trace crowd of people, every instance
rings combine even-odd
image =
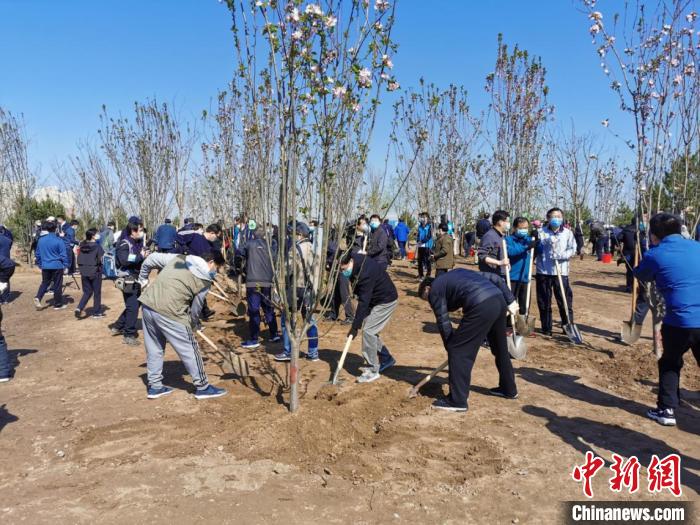
[[[455,225],[443,214],[436,224],[427,213],[420,213],[414,229],[402,218],[393,224],[377,214],[363,215],[340,232],[331,229],[321,255],[321,232],[318,221],[291,221],[282,236],[275,225],[259,223],[243,214],[228,229],[216,222],[206,227],[187,217],[179,230],[166,218],[148,241],[141,218],[133,215],[119,232],[111,221],[101,229],[87,228],[80,243],[77,239],[78,222],[50,216],[37,224],[32,249],[42,278],[33,301],[37,310],[44,310],[44,296],[52,295],[51,308],[65,310],[64,280],[80,276],[82,295],[73,312],[77,319],[85,319],[91,299],[90,318],[103,319],[102,288],[104,278],[111,279],[122,294],[123,310],[109,328],[113,336],[121,336],[125,345],[140,346],[137,320],[141,312],[147,368],[147,398],[155,399],[173,392],[163,381],[163,359],[166,342],[172,346],[193,380],[197,400],[225,396],[226,391],[209,383],[195,335],[215,313],[207,305],[207,295],[217,275],[226,265],[230,276],[244,282],[249,332],[241,347],[251,349],[266,343],[282,343],[274,359],[282,362],[291,360],[290,330],[296,321],[281,314],[278,325],[275,295],[277,256],[282,249],[291,279],[286,284],[287,298],[308,322],[306,360],[319,361],[319,334],[313,309],[321,278],[331,283],[325,318],[348,326],[348,337],[357,338],[362,331],[362,355],[366,364],[356,382],[367,383],[377,380],[397,362],[381,338],[399,303],[399,295],[388,270],[393,261],[412,257],[417,267],[419,294],[432,308],[449,362],[449,395],[434,402],[435,409],[457,412],[467,411],[471,373],[479,348],[486,345],[494,356],[500,383],[489,392],[508,400],[519,396],[506,340],[516,328],[506,318],[529,312],[531,279],[535,284],[541,337],[553,337],[552,297],[556,302],[562,328],[574,321],[574,295],[569,280],[572,259],[585,255],[583,224],[568,224],[562,210],[554,207],[539,221],[500,210],[481,215],[472,228],[459,232],[463,256],[474,257],[479,271],[456,267]],[[650,219],[644,214],[619,229],[592,220],[587,223],[594,254],[601,259],[616,248],[626,269],[625,289],[631,291],[636,279],[643,284],[637,297],[635,321],[641,324],[650,306],[646,283],[653,282],[664,299],[663,354],[659,362],[659,390],[657,406],[646,415],[664,425],[674,425],[683,355],[690,349],[700,364],[700,243],[690,241],[679,217],[661,212]],[[10,282],[16,266],[11,256],[12,232],[0,225],[0,304],[10,301]],[[5,340],[0,334],[0,382],[11,378]],[[460,324],[454,329],[449,314],[460,309],[463,315]],[[324,259],[326,272],[315,270],[319,258]],[[262,337],[261,322],[267,327],[267,341]],[[415,239],[415,252],[409,250],[409,238]],[[337,277],[328,272],[337,267]],[[151,283],[152,271],[159,272]]]

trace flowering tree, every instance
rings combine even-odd
[[[334,224],[339,228],[348,217],[339,217],[340,200],[353,202],[355,195],[342,192],[354,189],[350,179],[364,172],[369,142],[382,88],[394,90],[400,86],[391,75],[393,44],[390,38],[395,6],[384,0],[376,0],[372,6],[367,0],[329,0],[319,3],[265,1],[227,0],[226,4],[232,15],[232,28],[237,61],[236,73],[247,110],[246,125],[257,130],[265,129],[276,138],[273,150],[263,152],[261,140],[254,155],[271,183],[260,193],[259,208],[250,211],[266,222],[277,222],[280,231],[295,230],[298,216],[316,216],[328,228]],[[299,402],[298,356],[300,344],[324,293],[324,286],[318,281],[306,298],[312,306],[303,317],[297,306],[296,286],[286,287],[287,281],[296,282],[297,250],[280,250],[275,265],[275,289],[279,299],[276,304],[285,317],[291,340],[292,356],[289,372],[290,411],[297,411]],[[320,260],[325,254],[328,238],[324,236],[318,248],[314,268],[320,267]],[[335,264],[328,284],[332,286],[338,269]]]
[[[443,90],[420,79],[418,90],[408,90],[394,106],[395,111],[392,138],[396,145],[399,173],[410,174],[409,184],[404,193],[413,201],[414,205],[410,207],[404,201],[401,208],[426,211],[433,217],[445,212],[452,220],[463,220],[467,208],[474,204],[478,185],[473,176],[473,167],[476,160],[475,151],[481,138],[481,119],[473,115],[468,103],[466,90],[460,86],[451,85]],[[397,180],[400,192],[405,187],[400,174]]]
[[[548,87],[545,82],[546,72],[539,58],[530,56],[526,50],[522,50],[516,45],[511,53],[499,33],[495,70],[487,76],[485,89],[492,99],[489,106],[492,123],[488,135],[491,151],[489,168],[491,191],[497,191],[498,199],[496,206],[516,213],[529,211],[535,198],[534,184],[539,173],[541,156],[544,143],[544,131],[548,115],[554,110],[547,102]]]

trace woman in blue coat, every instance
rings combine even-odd
[[[512,291],[518,302],[521,314],[524,315],[527,310],[527,287],[529,280],[529,269],[532,262],[531,260],[530,249],[535,247],[537,241],[532,238],[529,234],[529,220],[523,217],[517,217],[514,221],[511,235],[506,237],[506,242],[508,257],[510,261],[510,274]]]

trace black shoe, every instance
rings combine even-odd
[[[518,393],[512,394],[506,394],[500,387],[497,387],[489,389],[489,393],[494,396],[500,397],[513,400],[518,398]]]
[[[466,407],[460,407],[453,404],[449,398],[445,397],[438,399],[432,403],[432,408],[442,410],[453,412],[465,412],[469,409]]]
[[[343,325],[350,325],[354,323],[354,317],[347,317],[340,323]]]
[[[82,314],[81,310],[76,308],[74,311],[74,315],[76,319],[80,319]]]
[[[335,313],[331,312],[326,312],[324,315],[324,319],[330,321],[335,321],[337,320],[337,316]]]

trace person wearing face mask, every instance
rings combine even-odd
[[[388,267],[391,255],[389,248],[390,241],[385,229],[381,225],[381,220],[379,216],[375,214],[370,217],[369,227],[370,229],[370,235],[367,247],[367,255],[377,263],[381,269],[385,271]]]
[[[439,236],[435,245],[435,253],[433,257],[436,264],[436,277],[440,276],[441,274],[446,273],[454,267],[454,240],[449,231],[449,227],[447,223],[441,223],[438,229],[439,231]]]
[[[80,270],[82,287],[83,293],[78,305],[74,311],[75,318],[80,319],[89,299],[93,297],[93,310],[92,317],[96,319],[104,318],[101,305],[102,267],[102,260],[104,252],[99,242],[100,237],[96,229],[93,228],[86,230],[85,239],[79,246],[79,251],[77,259],[77,263]]]
[[[123,343],[132,346],[138,346],[137,333],[137,325],[139,306],[140,285],[137,279],[141,266],[148,253],[144,247],[144,231],[143,224],[138,217],[131,217],[126,227],[121,234],[115,252],[115,262],[118,280],[123,285],[122,292],[125,307],[118,319],[111,327],[111,335],[123,335]]]
[[[669,426],[676,424],[675,411],[679,406],[679,384],[684,354],[691,349],[697,363],[700,364],[700,244],[684,239],[681,235],[681,221],[679,217],[666,213],[659,213],[651,218],[649,225],[650,242],[653,246],[634,270],[634,276],[644,282],[654,281],[658,290],[664,298],[665,312],[661,329],[663,353],[658,361],[659,383],[657,407],[648,411],[646,416],[661,424]]]
[[[492,215],[492,228],[482,237],[480,246],[477,252],[479,271],[498,274],[505,278],[506,269],[509,263],[508,259],[504,257],[502,243],[504,236],[508,231],[510,227],[508,211],[498,210]]]
[[[398,304],[398,296],[397,291],[388,274],[370,257],[357,253],[348,252],[341,257],[340,264],[341,273],[354,285],[354,291],[358,298],[358,302],[353,323],[348,335],[356,339],[359,329],[363,330],[362,354],[368,366],[357,380],[358,383],[367,383],[379,379],[379,374],[395,364],[395,360],[380,338],[380,333],[388,323]]]
[[[431,259],[431,255],[434,244],[432,226],[429,222],[429,217],[427,213],[422,213],[419,217],[419,224],[417,234],[417,241],[418,251],[417,255],[418,275],[418,280],[422,281],[424,277],[430,277],[432,269]]]
[[[562,324],[573,322],[573,293],[569,283],[569,260],[576,255],[576,247],[575,240],[571,231],[563,227],[563,213],[561,209],[554,207],[547,212],[548,225],[539,232],[539,243],[536,248],[536,278],[537,300],[543,335],[552,336],[552,310],[551,301],[553,292],[558,307]],[[558,261],[562,277],[562,281],[567,300],[568,312],[564,313],[564,305],[559,285],[556,271],[555,260]]]
[[[166,342],[175,350],[189,374],[196,389],[194,397],[199,400],[215,398],[225,395],[227,391],[209,384],[198,344],[194,334],[200,327],[199,319],[204,301],[219,268],[225,263],[220,252],[210,251],[201,256],[155,253],[148,256],[142,264],[138,278],[144,290],[139,299],[143,307],[144,342],[147,362],[147,399],[156,399],[172,393],[173,389],[163,385],[163,361]],[[149,274],[156,269],[160,271],[153,284],[149,285]]]
[[[356,224],[355,235],[352,246],[353,251],[363,254],[367,254],[367,248],[369,243],[370,231],[370,226],[365,216],[361,215],[357,220]]]
[[[513,223],[512,233],[506,237],[506,244],[511,267],[510,268],[511,288],[513,293],[518,301],[520,314],[524,315],[527,310],[527,288],[529,280],[529,269],[532,262],[530,255],[530,250],[536,246],[537,240],[529,235],[529,228],[530,224],[527,218],[523,217],[517,217]]]

